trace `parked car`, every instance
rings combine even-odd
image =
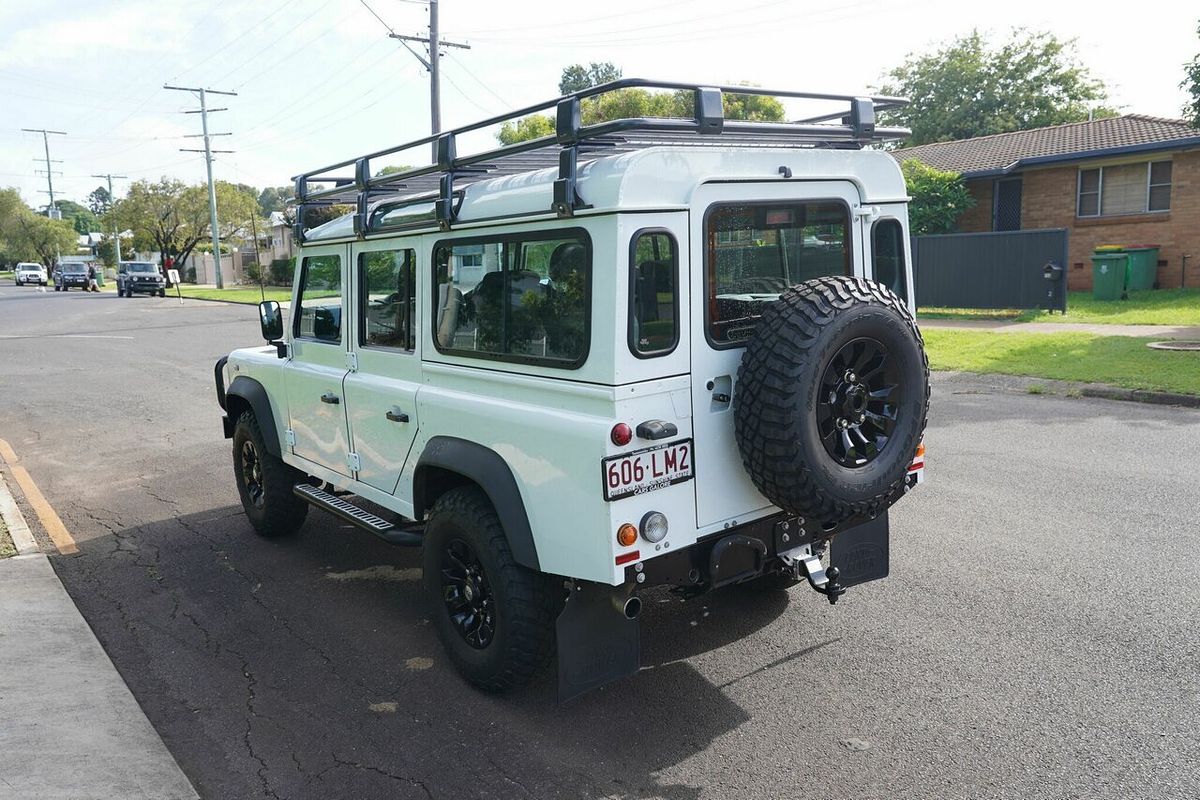
[[[69,291],[70,287],[88,288],[87,265],[82,263],[75,262],[59,263],[54,273],[55,291]]]
[[[693,85],[694,119],[625,119],[584,126],[580,101],[605,91],[648,84],[625,80],[542,103],[520,113],[557,109],[556,134],[511,155],[502,149],[458,159],[455,140],[478,125],[439,135],[437,164],[377,177],[371,160],[428,144],[422,139],[297,178],[299,261],[286,331],[278,302],[260,304],[262,334],[273,347],[237,349],[215,364],[216,390],[233,451],[234,477],[250,526],[264,538],[293,534],[314,505],[393,544],[421,547],[425,600],[449,659],[471,684],[496,692],[528,681],[558,653],[560,697],[570,697],[638,670],[640,593],[662,586],[687,599],[730,584],[775,591],[806,581],[832,603],[851,586],[888,575],[889,509],[923,477],[929,367],[913,314],[906,188],[898,164],[885,152],[863,146],[903,138],[908,131],[875,126],[875,112],[897,100]],[[845,110],[793,125],[723,119],[724,92],[844,102]],[[346,203],[357,211],[306,232],[306,208]],[[351,168],[357,181],[333,182]]]
[[[166,297],[165,284],[165,279],[159,270],[158,265],[152,262],[129,261],[120,263],[117,278],[117,296],[132,297],[135,293],[156,294],[161,297]]]
[[[16,267],[14,279],[17,286],[23,286],[31,283],[43,286],[47,285],[48,281],[46,269],[43,265],[30,262],[19,262]]]

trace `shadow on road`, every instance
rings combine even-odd
[[[124,529],[85,542],[80,556],[55,559],[58,571],[147,714],[202,795],[209,797],[450,797],[698,797],[701,788],[659,779],[658,775],[696,756],[750,717],[688,662],[768,626],[788,608],[788,594],[724,590],[684,604],[660,592],[650,592],[642,626],[644,668],[640,674],[559,707],[552,672],[535,684],[504,696],[488,696],[467,686],[448,665],[421,603],[418,550],[395,549],[326,515],[313,513],[297,537],[269,542],[253,535],[239,508],[229,507]],[[725,688],[823,646],[797,634],[797,652],[774,659],[750,652],[743,670],[722,680]]]

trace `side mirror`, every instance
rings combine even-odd
[[[269,342],[275,342],[283,337],[283,320],[280,304],[275,300],[261,302],[258,307],[260,315],[260,323],[263,337]]]

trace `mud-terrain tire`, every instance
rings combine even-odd
[[[256,533],[265,538],[276,538],[292,534],[299,530],[308,513],[310,504],[293,494],[293,487],[306,478],[304,474],[288,465],[267,450],[262,432],[252,411],[244,411],[238,419],[232,439],[235,480],[245,513]]]
[[[758,491],[780,508],[820,523],[838,523],[856,515],[877,516],[901,495],[908,469],[925,428],[929,394],[928,363],[916,322],[901,299],[878,283],[851,277],[829,277],[810,280],[790,288],[764,310],[742,357],[734,399],[735,433],[744,465]]]
[[[446,492],[435,502],[425,529],[422,555],[424,589],[433,623],[452,663],[468,682],[485,691],[499,692],[525,684],[542,671],[555,655],[555,621],[564,596],[562,580],[516,564],[499,518],[487,496],[476,486],[462,486]]]

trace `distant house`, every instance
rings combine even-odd
[[[271,260],[292,258],[295,254],[293,243],[293,232],[283,213],[278,211],[270,213],[269,228],[267,235],[266,247],[269,251]]]
[[[1200,132],[1183,121],[1131,114],[1124,116],[907,148],[891,152],[897,160],[916,159],[932,167],[961,173],[978,204],[960,218],[959,227],[962,232],[1004,231],[1063,227],[1069,231],[1068,288],[1091,289],[1090,253],[1098,244],[1159,244],[1159,287],[1200,286]]]

